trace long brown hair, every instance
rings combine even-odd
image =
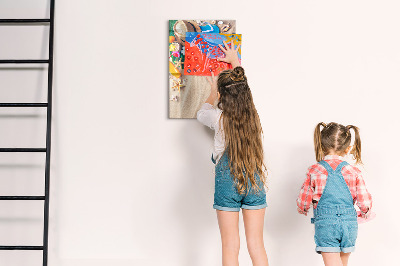
[[[314,144],[316,159],[317,161],[321,161],[325,155],[331,151],[338,153],[344,152],[351,142],[351,134],[350,130],[353,129],[355,133],[355,138],[354,145],[350,153],[352,154],[357,163],[362,163],[361,156],[361,141],[358,127],[351,125],[346,126],[336,123],[332,122],[328,124],[321,122],[315,127],[314,133]],[[321,131],[321,125],[323,128]]]
[[[218,106],[222,111],[223,128],[225,136],[226,148],[230,161],[230,169],[235,181],[238,190],[240,194],[245,194],[248,190],[249,185],[247,180],[250,180],[252,187],[257,191],[261,190],[266,184],[266,168],[263,160],[262,129],[259,117],[253,101],[252,95],[243,68],[239,66],[231,70],[226,70],[220,73],[218,79],[218,91],[220,95]],[[259,175],[262,186],[256,179],[256,174]]]

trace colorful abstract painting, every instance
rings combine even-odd
[[[241,43],[241,34],[230,34],[208,33],[186,32],[185,50],[184,71],[184,75],[211,76],[213,72],[215,76],[222,71],[233,67],[229,64],[218,60],[219,57],[224,57],[224,53],[219,46],[220,45],[224,46],[224,40],[230,46],[232,40],[235,49]],[[241,50],[239,47],[239,61],[241,58]]]
[[[209,94],[209,85],[205,75],[194,76],[184,74],[186,33],[188,32],[203,33],[218,33],[230,35],[236,33],[236,20],[168,20],[169,37],[168,42],[169,47],[168,52],[169,60],[168,64],[169,74],[169,118],[195,118],[198,110]]]

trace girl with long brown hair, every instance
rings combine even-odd
[[[211,159],[215,164],[215,189],[213,206],[216,210],[222,243],[222,266],[231,266],[238,265],[239,241],[239,212],[242,208],[248,250],[254,266],[264,266],[269,265],[263,239],[263,232],[265,209],[267,205],[265,192],[266,174],[262,142],[262,129],[259,117],[253,102],[252,95],[243,69],[240,65],[237,53],[239,48],[234,46],[231,41],[230,46],[226,43],[219,47],[225,52],[225,57],[218,60],[232,64],[233,69],[221,72],[216,79],[213,75],[210,81],[211,87],[211,93],[197,114],[197,119],[202,123],[215,131],[214,140],[214,151]],[[216,99],[218,103],[214,106]]]
[[[355,202],[359,206],[361,218],[367,219],[371,215],[372,199],[370,194],[367,190],[360,169],[346,162],[344,156],[351,153],[357,163],[362,163],[361,156],[361,141],[358,127],[351,125],[346,126],[332,122],[328,124],[321,122],[316,127],[314,131],[314,146],[317,163],[309,167],[306,180],[304,182],[297,200],[298,212],[307,215],[308,209],[313,205],[314,218],[310,221],[315,224],[315,234],[316,252],[322,255],[325,265],[334,266],[347,266],[350,253],[354,251],[358,230],[357,213],[354,207]],[[350,145],[352,135],[350,131],[354,131],[354,146]]]

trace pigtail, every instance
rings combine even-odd
[[[314,131],[314,146],[316,159],[318,162],[322,160],[324,156],[321,139],[321,132],[320,128],[322,125],[325,129],[326,125],[326,124],[322,122],[320,122],[316,127]]]
[[[353,129],[355,133],[355,138],[354,145],[350,153],[352,154],[354,159],[355,159],[357,164],[362,164],[361,155],[361,141],[358,127],[352,125],[348,125],[346,128],[350,131],[350,129]]]

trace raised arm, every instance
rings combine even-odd
[[[210,95],[209,96],[206,101],[206,103],[213,105],[216,100],[218,97],[217,79],[214,75],[213,71],[211,74],[212,74],[211,80],[209,77],[206,77],[211,87]]]
[[[219,113],[215,107],[211,104],[207,103],[204,103],[201,107],[199,111],[197,113],[197,120],[208,127],[214,130],[215,130],[216,123],[218,122],[219,117]]]
[[[231,41],[230,46],[224,41],[224,46],[220,45],[219,46],[224,53],[225,53],[225,57],[223,58],[221,57],[217,60],[232,64],[233,69],[234,68],[241,65],[238,57],[238,51],[240,47],[240,43],[235,50],[233,41]],[[211,86],[211,89],[210,94],[206,101],[206,103],[213,105],[215,101],[218,97],[217,78],[218,77],[215,77],[213,72],[211,72],[212,75],[211,80],[208,76],[207,79]]]

